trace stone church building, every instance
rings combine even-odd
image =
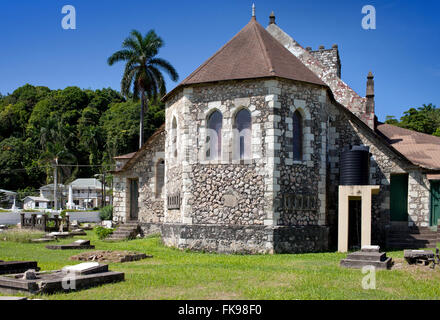
[[[260,253],[309,252],[333,250],[337,241],[339,162],[341,153],[355,146],[369,146],[369,184],[380,186],[380,192],[372,197],[372,244],[428,246],[440,215],[440,138],[414,132],[378,122],[375,116],[374,81],[371,72],[367,76],[366,96],[362,97],[341,80],[341,63],[337,44],[327,49],[322,46],[317,50],[304,48],[278,26],[272,12],[267,28],[262,27],[254,16],[240,32],[162,99],[166,104],[166,122],[137,152],[117,157],[114,175],[114,219],[120,222],[138,221],[145,234],[160,233],[166,246],[219,252]],[[351,217],[350,230],[352,245],[356,245],[357,219]],[[356,212],[356,201],[352,209]]]

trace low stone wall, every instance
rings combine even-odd
[[[329,228],[325,226],[319,226],[278,226],[274,227],[273,232],[274,253],[297,253],[320,252],[327,251],[328,249]]]
[[[142,230],[143,234],[143,236],[147,236],[157,234],[161,234],[161,223],[147,223],[141,222],[139,224]]]
[[[255,254],[272,253],[272,246],[270,240],[273,231],[267,227],[263,226],[235,225],[194,225],[172,224],[162,224],[162,239],[165,245],[185,249],[201,251],[224,253],[240,253]]]
[[[274,227],[270,226],[248,225],[194,225],[172,224],[163,224],[161,227],[162,240],[165,245],[185,249],[201,251],[224,253],[257,254],[288,253],[320,252],[328,250],[328,227],[318,226],[278,226]]]

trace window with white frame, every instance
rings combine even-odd
[[[223,117],[221,113],[217,110],[210,114],[208,119],[206,137],[206,143],[207,147],[206,152],[206,160],[215,160],[220,159],[221,155],[222,133],[222,127]]]
[[[242,109],[235,115],[233,130],[234,128],[234,149],[233,153],[234,155],[234,159],[242,160],[251,158],[251,153],[252,131],[252,123],[250,111],[246,109]]]

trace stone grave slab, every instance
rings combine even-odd
[[[108,265],[106,264],[101,264],[97,262],[87,262],[85,263],[81,263],[77,265],[63,267],[61,271],[66,274],[70,274],[68,273],[82,275],[91,274],[95,273],[108,272]]]
[[[31,242],[34,243],[43,243],[52,242],[56,240],[55,238],[40,238],[36,239],[32,239]]]
[[[0,261],[0,275],[5,274],[12,274],[17,273],[24,272],[30,269],[39,270],[39,268],[36,261]]]
[[[135,261],[147,258],[152,258],[152,256],[144,253],[128,251],[123,251],[101,250],[96,250],[98,251],[84,252],[74,256],[70,257],[70,260],[86,261],[109,262],[122,262],[120,263],[126,262]]]
[[[62,250],[81,249],[93,249],[96,247],[95,246],[90,244],[90,240],[77,240],[70,244],[58,245],[47,245],[46,247],[47,249],[56,250]]]
[[[108,283],[124,281],[126,276],[121,272],[108,271],[108,265],[96,263],[86,263],[73,266],[67,266],[60,270],[44,272],[35,272],[35,279],[29,279],[22,273],[13,274],[0,276],[0,292],[9,293],[17,293],[17,292],[34,294],[43,293],[52,293],[62,291],[66,292],[84,289],[91,287]]]
[[[392,258],[386,256],[386,252],[380,252],[380,246],[366,246],[362,247],[361,251],[357,251],[352,253],[349,253],[346,258],[340,261],[340,266],[348,268],[362,268],[365,266],[373,266],[377,269],[390,269],[392,265]]]
[[[87,235],[87,234],[84,230],[80,229],[75,229],[69,232],[72,236]]]
[[[27,298],[26,297],[10,296],[0,296],[0,301],[12,300],[13,301],[27,300]]]
[[[429,250],[404,250],[404,257],[408,264],[424,264],[426,265],[430,263],[430,261],[433,261],[435,256],[433,252]]]

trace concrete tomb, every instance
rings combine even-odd
[[[29,270],[24,273],[20,273],[0,276],[0,292],[7,293],[14,293],[21,292],[33,294],[44,293],[52,293],[60,291],[65,291],[65,292],[83,289],[108,283],[124,281],[125,275],[121,272],[108,271],[108,265],[93,262],[89,262],[71,266],[66,266],[60,270],[43,272],[36,272],[33,270]]]
[[[432,251],[428,250],[404,250],[404,257],[408,264],[416,264],[427,265],[432,261],[434,261],[435,257],[434,253]]]
[[[363,246],[360,252],[359,251],[348,254],[346,258],[341,260],[339,264],[343,267],[352,268],[362,268],[366,266],[372,266],[378,269],[390,269],[392,265],[392,258],[386,256],[386,252],[380,252],[379,246]]]
[[[39,268],[36,261],[4,261],[0,260],[0,274],[10,274],[24,272],[30,269],[39,270]]]
[[[77,240],[70,244],[60,245],[47,245],[46,248],[48,249],[55,250],[59,250],[78,249],[93,249],[96,247],[95,246],[90,244],[90,240]]]

